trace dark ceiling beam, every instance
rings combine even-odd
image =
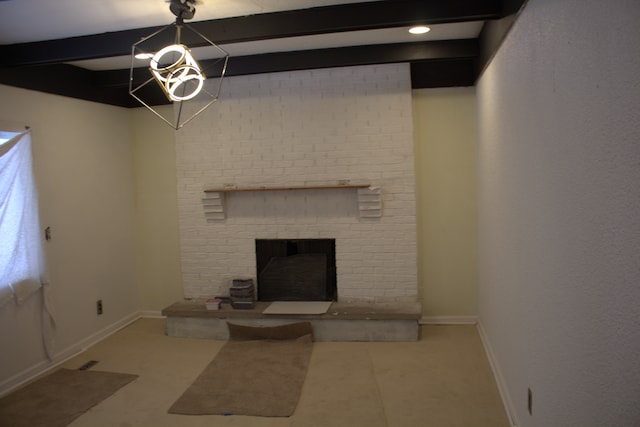
[[[462,40],[440,41],[416,43],[402,43],[371,46],[362,46],[293,52],[267,54],[235,58],[230,59],[227,71],[228,76],[285,71],[364,65],[450,59],[455,58],[472,58],[478,55],[478,47],[476,39]]]
[[[487,21],[483,26],[482,30],[478,38],[480,48],[477,73],[478,78],[490,62],[515,22],[519,13],[526,4],[527,0],[502,0],[503,13],[503,17],[499,19]]]
[[[217,44],[223,44],[338,32],[408,26],[419,23],[430,24],[498,19],[502,17],[501,0],[452,0],[438,1],[416,0],[385,0],[372,2],[330,6],[196,22],[188,23]],[[11,67],[25,65],[47,64],[126,55],[131,54],[131,45],[162,27],[151,27],[62,39],[0,46],[0,67]]]
[[[475,85],[477,70],[477,58],[461,58],[459,59],[452,58],[438,61],[431,61],[413,62],[410,64],[412,89],[455,87],[466,87]]]
[[[422,64],[415,68],[412,66],[412,79],[414,87],[469,86],[469,74],[473,75],[473,66],[478,54],[478,43],[476,39],[392,44],[264,54],[230,58],[226,76],[235,76],[251,74],[374,64],[409,62]],[[0,83],[60,95],[125,107],[136,107],[140,106],[128,92],[130,74],[129,70],[90,71],[66,64],[42,65],[0,69]],[[156,92],[160,95],[150,101],[154,105],[169,103],[160,90]],[[428,76],[436,84],[420,79],[420,75]],[[144,98],[151,99],[151,94]]]
[[[351,66],[391,63],[412,62],[428,63],[439,62],[439,66],[415,68],[414,74],[425,70],[431,76],[437,76],[438,81],[446,82],[445,86],[469,86],[469,75],[473,83],[474,67],[466,71],[459,70],[463,65],[473,67],[478,54],[478,43],[476,39],[440,41],[375,45],[264,54],[229,58],[226,74],[227,77],[253,74]],[[128,90],[130,70],[110,70],[94,72],[95,83],[102,87],[109,87],[115,91]],[[210,70],[206,60],[201,62],[209,77],[215,77],[219,72]],[[418,87],[439,87],[426,84],[421,80],[416,80]],[[131,97],[132,102],[118,105],[131,107],[138,106]],[[155,100],[158,104],[167,103],[166,98],[160,97]],[[134,73],[134,75],[147,75],[146,69],[141,73]],[[452,64],[453,69],[446,70],[446,64]],[[143,83],[134,81],[134,86]]]
[[[114,105],[124,106],[129,104],[129,96],[128,90],[120,91],[115,91],[96,83],[94,72],[78,67],[66,64],[52,64],[46,65],[0,69],[0,83],[16,87],[80,99]]]
[[[313,69],[406,62],[471,58],[475,59],[478,54],[478,43],[476,39],[466,39],[462,40],[446,40],[440,41],[373,45],[274,53],[229,58],[225,75],[230,76]],[[129,86],[130,70],[124,70],[95,71],[96,82],[103,86],[118,87]],[[219,61],[217,68],[213,68],[214,60],[201,60],[200,64],[208,76],[213,78],[220,75]],[[145,67],[142,71],[133,75],[149,76],[148,71]],[[134,86],[143,82],[134,81]]]

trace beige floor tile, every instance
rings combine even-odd
[[[475,327],[471,326],[424,326],[422,340],[416,343],[401,343],[397,345],[372,345],[370,350],[390,427],[403,426],[446,427],[451,426],[500,427],[509,425],[503,409],[496,385],[483,352]]]
[[[148,426],[187,427],[211,426],[266,427],[401,427],[457,426],[490,427],[509,427],[485,354],[476,329],[472,326],[424,326],[421,341],[394,343],[315,343],[306,379],[296,412],[289,418],[272,418],[237,416],[189,416],[168,414],[167,410],[215,356],[225,342],[221,341],[167,337],[164,332],[164,321],[160,319],[141,319],[65,363],[63,367],[75,369],[91,359],[100,362],[91,369],[138,374],[139,378],[74,421],[71,427],[144,427]]]
[[[332,426],[339,427],[354,427],[358,426],[383,427],[387,426],[380,394],[378,390],[373,367],[366,344],[360,343],[321,343],[315,343],[312,358],[299,405],[294,415],[292,425],[296,427]]]

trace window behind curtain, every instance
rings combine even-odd
[[[18,304],[39,289],[44,282],[44,261],[39,222],[37,198],[33,176],[31,153],[31,137],[29,132],[20,133],[0,132],[0,307],[13,299]]]

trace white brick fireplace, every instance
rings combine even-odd
[[[393,64],[230,77],[224,80],[220,101],[176,133],[179,212],[184,297],[191,298],[225,295],[232,279],[250,277],[256,280],[255,239],[335,239],[338,301],[389,301],[414,302],[417,298],[415,189],[410,77],[408,64]],[[224,194],[225,218],[206,218],[203,203],[205,190],[215,188],[273,188],[335,185],[365,183],[380,189],[383,210],[380,217],[366,218],[358,204],[357,190],[348,188],[233,192]]]

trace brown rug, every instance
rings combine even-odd
[[[95,371],[85,371],[61,369],[32,383],[0,399],[0,426],[31,427],[43,426],[50,427],[59,427],[66,426],[79,416],[111,395],[125,385],[137,378],[137,375]]]
[[[312,328],[309,321],[274,327],[252,327],[229,324],[230,340],[223,346],[213,360],[193,383],[168,411],[174,414],[201,415],[209,414],[228,415],[243,415],[273,417],[284,417],[292,415],[297,405],[306,374],[313,346]]]

